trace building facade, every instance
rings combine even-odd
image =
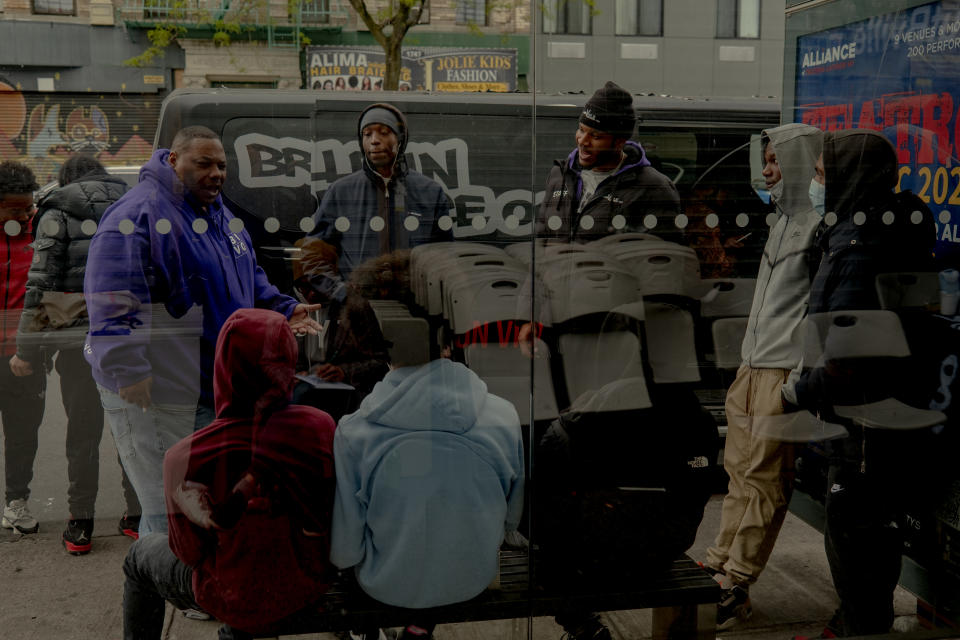
[[[591,92],[601,79],[612,79],[634,92],[683,96],[727,97],[781,96],[783,64],[784,0],[615,0],[593,3],[582,0],[546,0],[536,18],[534,37],[536,88],[545,92]]]

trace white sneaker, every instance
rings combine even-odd
[[[3,528],[14,529],[23,534],[36,533],[39,528],[39,523],[30,513],[27,505],[27,501],[22,499],[13,499],[5,506],[0,524]]]

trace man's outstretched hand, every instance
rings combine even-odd
[[[313,304],[309,305],[300,303],[296,306],[288,321],[290,327],[296,335],[301,336],[307,334],[317,335],[322,327],[309,314],[322,308],[322,304]]]

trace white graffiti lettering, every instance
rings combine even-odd
[[[470,177],[469,148],[462,138],[450,138],[434,143],[409,143],[406,154],[409,166],[441,185],[454,204],[455,236],[459,238],[480,236],[498,232],[513,236],[523,236],[532,232],[537,205],[543,200],[544,192],[516,189],[497,194],[489,186],[473,184]],[[258,133],[250,133],[238,137],[233,144],[239,167],[239,182],[249,189],[272,188],[295,188],[307,185],[319,196],[337,179],[353,172],[360,164],[360,148],[356,140],[345,143],[335,139],[326,139],[315,142],[291,137],[278,138]]]

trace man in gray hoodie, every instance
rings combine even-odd
[[[799,375],[802,355],[801,324],[806,313],[811,277],[820,259],[813,240],[821,218],[809,202],[808,191],[813,172],[812,164],[820,153],[822,131],[804,124],[790,124],[763,132],[763,174],[777,209],[777,216],[764,249],[745,337],[741,348],[742,364],[726,396],[727,435],[724,453],[724,466],[730,477],[728,492],[723,501],[720,530],[714,545],[708,550],[705,565],[713,574],[728,576],[731,587],[723,592],[718,610],[718,629],[727,629],[752,614],[748,591],[765,566],[784,520],[793,486],[795,450],[782,428],[784,406],[796,404],[793,387]]]

